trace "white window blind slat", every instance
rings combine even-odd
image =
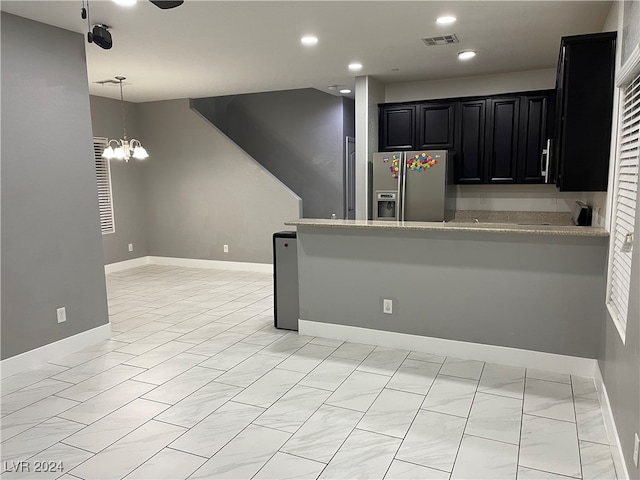
[[[107,139],[94,137],[93,141],[94,153],[94,162],[96,170],[96,178],[98,194],[98,201],[101,231],[104,234],[114,233],[115,229],[113,210],[112,194],[110,170],[110,162],[102,157],[102,153],[107,145]]]
[[[632,253],[627,242],[627,234],[634,232],[637,203],[638,179],[638,169],[640,153],[640,75],[625,88],[621,100],[621,113],[619,123],[619,147],[617,156],[615,180],[615,190],[610,261],[609,287],[607,302],[616,325],[623,340],[625,339],[628,311]]]

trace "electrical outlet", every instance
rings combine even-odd
[[[66,321],[66,309],[65,307],[61,307],[56,310],[57,316],[57,321],[58,323],[62,323]]]
[[[228,245],[224,244],[226,245],[223,245],[223,251],[224,253],[228,253],[229,252],[229,248]]]
[[[485,204],[487,203],[487,199],[486,195],[481,195],[480,198],[480,204]]]
[[[553,205],[557,204],[557,194],[556,196],[555,194],[551,196],[550,204],[551,203]]]
[[[383,302],[383,313],[386,314],[392,314],[393,312],[393,301],[390,299],[384,299]]]
[[[635,433],[634,441],[633,460],[636,467],[638,467],[638,461],[640,444],[640,440],[638,436],[638,433]]]
[[[128,251],[130,252],[134,251],[134,247],[133,243],[129,243],[128,246]]]

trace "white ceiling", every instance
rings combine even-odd
[[[329,85],[354,87],[355,75],[371,75],[387,83],[448,78],[540,69],[556,66],[560,36],[600,31],[611,5],[609,1],[320,1],[205,1],[189,0],[174,10],[161,10],[145,0],[141,0],[132,8],[121,7],[108,0],[90,0],[91,23],[104,23],[112,26],[113,48],[106,51],[94,45],[86,45],[90,92],[96,95],[119,98],[119,88],[94,83],[121,75],[126,76],[125,100],[137,102],[312,87],[327,91]],[[1,10],[77,32],[87,33],[86,21],[80,18],[81,0],[69,1],[2,1]],[[460,44],[426,48],[420,38],[449,33],[457,34]],[[443,14],[454,14],[459,20],[451,26],[437,26],[434,19]],[[456,54],[461,49],[475,49],[479,56],[467,62],[457,61]],[[300,36],[310,33],[319,37],[318,45],[311,48],[300,45]],[[357,60],[365,66],[358,74],[348,72],[347,64]]]

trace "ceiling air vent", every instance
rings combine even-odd
[[[421,40],[428,46],[436,46],[452,44],[459,43],[458,37],[454,34],[443,35],[439,36],[424,38]]]

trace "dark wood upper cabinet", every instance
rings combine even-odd
[[[402,105],[400,106],[381,106],[379,114],[379,151],[410,150],[416,148],[416,105]]]
[[[460,184],[519,183],[544,183],[542,172],[543,151],[547,146],[547,140],[554,135],[555,90],[546,90],[479,97],[430,100],[401,104],[381,104],[379,108],[379,151],[410,150],[448,150],[454,163],[454,180]]]
[[[521,97],[520,110],[519,155],[517,178],[518,183],[543,183],[543,163],[546,159],[542,155],[542,150],[546,149],[549,103],[551,98],[549,94],[542,95],[528,95]]]
[[[486,146],[485,161],[487,170],[486,179],[488,183],[515,183],[518,156],[519,118],[520,97],[506,97],[504,98],[492,98],[487,101],[487,111]]]
[[[474,100],[470,101],[459,102],[458,106],[457,139],[457,154],[454,175],[457,183],[465,184],[480,183],[484,183],[485,176],[484,165],[485,118],[486,100]]]
[[[606,191],[607,187],[610,149],[614,85],[616,32],[563,37],[561,43],[556,89],[557,100],[556,111],[556,138],[554,151],[557,162],[557,186],[562,191]]]
[[[454,134],[455,102],[425,102],[417,106],[418,118],[418,149],[439,149],[448,150],[454,148]]]

